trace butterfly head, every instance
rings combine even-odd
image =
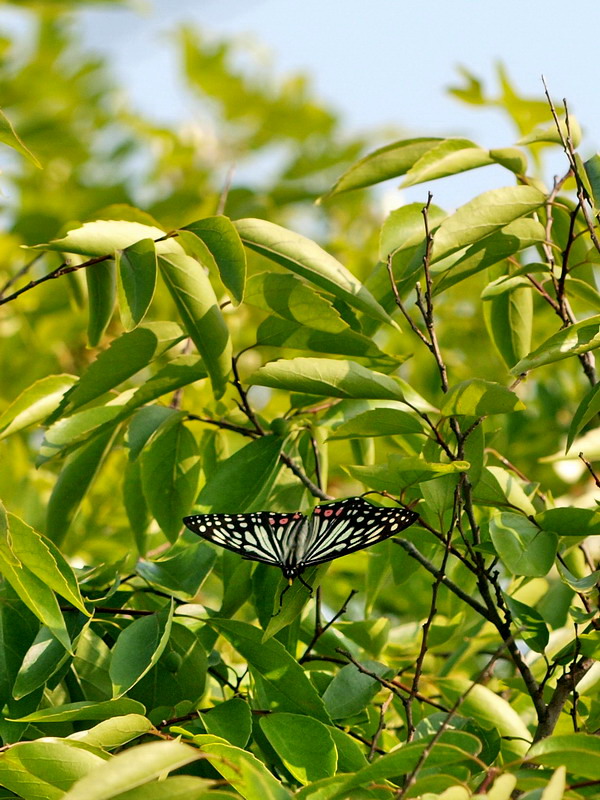
[[[287,579],[290,586],[292,585],[294,579],[298,576],[299,572],[297,567],[295,564],[294,566],[286,564],[281,566],[281,569],[284,577]]]

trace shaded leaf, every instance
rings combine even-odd
[[[477,378],[462,381],[449,389],[440,412],[446,416],[457,415],[480,416],[512,412],[525,409],[525,405],[521,402],[515,393],[500,384]]]
[[[121,321],[126,331],[131,331],[143,320],[153,299],[157,276],[157,263],[156,248],[153,239],[143,239],[122,250],[116,250],[117,278],[117,289]]]
[[[190,231],[203,241],[214,258],[219,270],[220,276],[223,283],[230,292],[236,303],[240,303],[244,298],[244,294],[246,274],[246,259],[244,249],[237,230],[228,217],[221,215],[201,219],[185,226],[183,230]]]
[[[569,326],[560,330],[547,339],[544,343],[524,357],[511,369],[511,373],[517,375],[535,368],[595,349],[600,346],[600,316],[595,316]]]
[[[295,358],[271,362],[265,365],[250,376],[248,383],[288,390],[332,397],[383,399],[403,400],[403,393],[398,383],[392,378],[377,372],[371,371],[352,361],[314,358]]]
[[[277,713],[262,718],[259,723],[269,742],[293,777],[304,785],[335,774],[337,763],[337,752],[332,738],[326,725],[310,717],[287,713]]]
[[[547,531],[541,530],[524,516],[509,512],[502,512],[492,516],[490,520],[490,535],[495,548],[507,568],[515,575],[523,575],[531,577],[544,577],[553,566],[556,554],[558,542],[556,535]]]

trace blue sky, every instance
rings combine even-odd
[[[469,107],[448,96],[445,88],[458,81],[457,65],[461,64],[485,80],[486,85],[496,90],[495,61],[503,60],[517,88],[527,94],[540,97],[542,72],[555,98],[567,97],[570,109],[580,120],[586,132],[583,155],[594,153],[600,141],[600,104],[598,100],[597,42],[600,16],[598,0],[585,0],[568,9],[560,0],[504,0],[500,3],[487,0],[431,0],[427,3],[398,0],[151,0],[126,7],[97,4],[82,13],[83,46],[111,55],[118,78],[138,108],[163,120],[193,119],[193,112],[177,78],[178,66],[172,34],[181,24],[194,25],[217,37],[235,37],[282,77],[293,70],[308,73],[317,95],[340,112],[348,131],[390,127],[390,140],[405,135],[455,135],[468,137],[487,147],[504,147],[514,142],[514,132],[499,111]],[[471,195],[506,180],[502,171],[488,168],[455,179],[447,189],[444,181],[432,184],[438,202],[447,192]],[[563,171],[563,163],[558,154],[551,171]],[[424,192],[414,189],[404,199],[413,199]]]
[[[236,37],[279,75],[300,70],[310,75],[316,94],[339,111],[349,131],[388,127],[403,135],[464,135],[487,147],[504,147],[514,142],[514,132],[500,112],[467,106],[446,95],[446,87],[458,82],[457,65],[461,64],[485,80],[487,86],[496,89],[495,62],[503,60],[518,90],[536,97],[542,94],[541,75],[545,76],[554,98],[567,97],[571,109],[587,131],[583,154],[592,154],[600,141],[600,105],[598,98],[597,34],[600,15],[598,3],[584,0],[571,10],[557,0],[504,0],[500,3],[483,0],[431,0],[427,3],[392,0],[169,0],[153,0],[145,5],[126,9],[100,5],[83,13],[84,43],[112,55],[117,73],[138,107],[163,119],[190,118],[190,110],[178,83],[176,55],[170,41],[172,33],[180,24],[196,24],[208,35]],[[452,188],[441,182],[432,185],[438,201],[449,191],[468,196],[504,182],[504,174],[491,168],[453,179]],[[559,154],[550,166],[554,172],[564,170]],[[405,199],[422,195],[422,190],[414,190]]]

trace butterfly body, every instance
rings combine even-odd
[[[367,547],[389,538],[415,522],[419,515],[407,508],[382,508],[371,505],[360,496],[315,507],[310,517],[300,512],[285,513],[268,511],[242,514],[208,514],[187,516],[183,521],[191,531],[216,544],[237,553],[246,559],[253,560],[279,567],[290,583],[306,569]]]

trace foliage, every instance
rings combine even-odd
[[[589,485],[596,484],[598,388],[592,351],[600,345],[600,298],[594,277],[600,258],[598,156],[581,161],[575,120],[549,102],[521,99],[502,72],[503,97],[490,102],[474,75],[456,93],[469,102],[500,105],[516,123],[521,143],[488,150],[463,139],[409,137],[359,155],[363,142],[343,138],[334,114],[317,104],[300,78],[276,88],[235,69],[232,49],[186,31],[179,40],[190,90],[211,99],[216,138],[201,129],[202,145],[113,104],[114,91],[103,64],[77,51],[60,10],[35,12],[37,44],[25,59],[5,42],[8,63],[0,77],[5,104],[0,140],[14,150],[2,238],[1,355],[0,591],[1,795],[28,798],[289,798],[327,797],[528,798],[593,797],[599,783],[597,587],[593,544],[600,522]],[[384,506],[399,498],[421,516],[402,536],[306,572],[314,597],[297,580],[280,601],[285,582],[277,570],[214,547],[182,529],[181,517],[193,511],[309,510],[315,502],[367,492]],[[506,181],[448,213],[427,196],[380,219],[370,187],[393,177],[415,186],[488,165],[504,168]],[[272,180],[259,186],[226,177],[231,159],[243,164],[258,152],[274,160]],[[541,169],[544,148],[559,145],[565,151],[565,175],[547,187]]]

